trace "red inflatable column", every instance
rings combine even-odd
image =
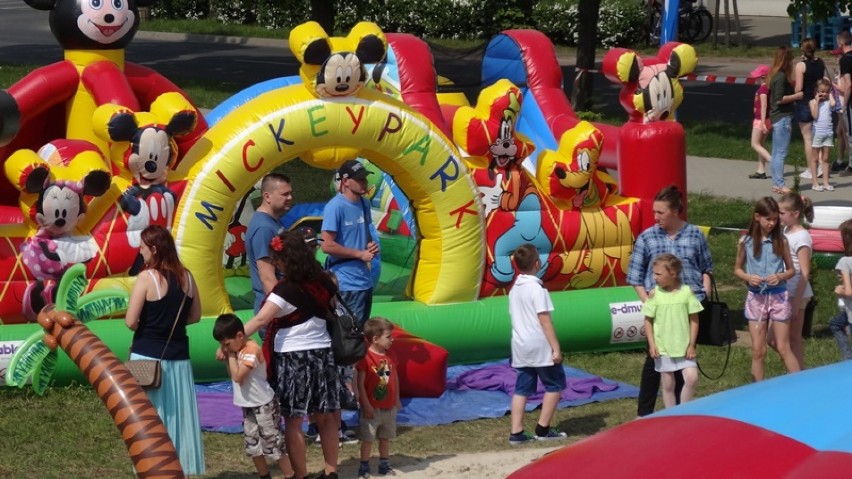
[[[675,121],[662,121],[647,124],[628,122],[621,127],[618,139],[618,172],[621,195],[641,198],[641,230],[654,224],[653,209],[653,199],[662,188],[674,184],[681,192],[686,192],[686,168],[685,137],[682,125]]]

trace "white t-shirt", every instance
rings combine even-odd
[[[801,268],[798,257],[798,252],[802,247],[806,247],[813,251],[813,243],[811,235],[805,228],[793,233],[784,232],[789,246],[792,258],[794,269],[796,273],[793,277],[786,282],[787,289],[790,294],[794,294],[801,278]],[[813,291],[809,282],[805,287],[803,298],[806,299],[813,297]]]
[[[274,340],[273,348],[275,352],[288,352],[328,348],[332,346],[325,319],[314,316],[302,323],[288,328],[282,328],[278,330]],[[297,308],[273,292],[268,295],[266,300],[276,304],[281,310],[276,317],[283,317],[294,312]]]
[[[538,313],[545,312],[552,312],[554,308],[547,290],[543,288],[541,280],[532,275],[520,274],[509,292],[509,310],[512,326],[512,339],[511,346],[513,367],[544,367],[553,365],[552,349],[546,338],[538,317]]]
[[[237,359],[238,363],[245,365],[252,368],[249,374],[244,380],[242,384],[232,381],[234,394],[234,405],[241,407],[258,407],[268,403],[274,398],[274,392],[267,380],[266,367],[260,346],[254,340],[249,340],[244,347],[238,354]]]
[[[835,269],[839,273],[845,272],[852,277],[852,257],[848,256],[845,256],[840,258],[837,263]],[[852,298],[848,297],[840,297],[844,304],[848,315],[852,319]]]

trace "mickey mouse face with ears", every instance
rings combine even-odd
[[[375,24],[368,22],[361,22],[355,26],[347,37],[329,37],[317,22],[307,22],[293,29],[289,41],[291,50],[302,65],[300,72],[304,84],[322,98],[340,97],[353,95],[361,89],[368,78],[364,64],[380,62],[386,55],[387,42],[381,29]]]
[[[139,25],[138,8],[153,5],[157,0],[25,0],[28,5],[35,9],[50,11],[50,25],[52,33],[63,48],[72,50],[85,49],[99,50],[124,48],[132,39]]]
[[[45,231],[53,237],[71,232],[83,217],[87,208],[86,197],[103,195],[110,187],[111,177],[106,161],[96,147],[87,141],[59,139],[46,144],[37,152],[30,150],[19,150],[9,157],[5,165],[6,175],[22,193],[21,207],[30,218],[35,221],[41,231]]]
[[[631,121],[646,123],[675,120],[675,112],[683,99],[683,89],[678,78],[693,72],[697,64],[697,55],[692,45],[670,42],[663,46],[655,58],[642,59],[635,51],[621,48],[611,49],[604,58],[603,70],[606,77],[613,82],[623,84],[620,99],[622,105],[629,114]]]
[[[95,134],[106,141],[117,142],[128,142],[120,161],[113,153],[113,160],[129,172],[140,186],[166,183],[169,170],[175,163],[178,158],[178,148],[174,138],[190,132],[195,128],[198,117],[196,110],[179,94],[172,92],[161,95],[151,104],[151,112],[134,112],[120,105],[108,104],[100,106],[94,114]]]

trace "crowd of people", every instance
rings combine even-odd
[[[243,410],[244,453],[254,462],[260,478],[271,478],[268,460],[275,461],[287,479],[307,477],[304,419],[310,417],[323,453],[324,467],[320,477],[336,478],[339,447],[346,426],[341,420],[341,406],[361,410],[361,462],[358,477],[369,477],[372,442],[378,440],[379,463],[376,472],[381,476],[394,474],[389,460],[390,442],[396,435],[396,417],[400,405],[397,363],[391,349],[393,324],[383,318],[371,317],[372,292],[371,263],[380,250],[371,233],[371,217],[366,199],[368,170],[355,159],[344,163],[337,171],[339,194],[325,207],[321,238],[311,229],[283,230],[280,220],[292,205],[293,191],[289,177],[274,173],[265,176],[260,185],[260,203],[247,228],[246,243],[252,288],[255,295],[253,317],[244,323],[234,314],[219,315],[213,327],[213,339],[218,341],[217,359],[222,360],[233,383],[234,403]],[[150,226],[142,231],[140,253],[147,267],[134,284],[126,316],[126,325],[134,331],[131,352],[132,359],[161,359],[163,380],[160,387],[146,390],[171,437],[186,475],[199,475],[205,472],[204,453],[186,327],[201,320],[201,298],[193,275],[181,264],[171,232],[160,226]],[[345,301],[363,327],[369,346],[367,356],[352,368],[335,365],[327,319],[337,300]],[[326,266],[315,259],[318,246],[329,256]],[[250,338],[260,332],[261,344]]]
[[[396,417],[401,406],[396,357],[393,353],[392,322],[372,315],[372,265],[380,250],[372,235],[370,207],[366,200],[368,169],[351,159],[337,169],[338,194],[325,206],[320,234],[304,227],[294,231],[282,230],[281,219],[293,203],[291,179],[272,172],[260,184],[261,200],[245,234],[248,263],[255,300],[252,318],[244,323],[232,313],[217,317],[212,336],[220,345],[216,357],[223,362],[233,382],[234,403],[243,410],[244,452],[253,460],[260,478],[271,478],[268,460],[276,462],[286,477],[307,477],[305,419],[308,439],[317,436],[325,462],[321,477],[337,478],[339,442],[350,437],[340,415],[343,407],[359,410],[361,447],[358,478],[371,477],[372,443],[378,441],[378,476],[391,475],[390,442],[396,435]],[[780,195],[757,200],[747,232],[739,239],[733,272],[746,288],[744,312],[752,343],[752,380],[764,380],[767,348],[777,351],[788,373],[804,369],[803,333],[805,310],[813,295],[809,276],[813,243],[803,221],[812,221],[813,208],[809,199],[793,192],[784,184],[783,169],[795,120],[805,140],[805,152],[812,192],[833,191],[828,172],[848,169],[847,161],[829,166],[835,136],[846,155],[852,68],[852,35],[845,31],[838,36],[840,73],[832,81],[810,38],[802,42],[802,60],[794,66],[791,48],[779,47],[771,66],[760,65],[750,74],[761,82],[755,94],[751,144],[758,154],[757,170],[749,178],[772,179],[772,192]],[[674,185],[662,189],[653,200],[654,224],[636,238],[626,277],[642,304],[648,348],[640,379],[637,416],[652,414],[661,390],[665,408],[693,399],[698,379],[696,345],[700,320],[705,317],[714,268],[707,240],[701,230],[683,219],[684,195]],[[163,385],[147,391],[174,443],[186,475],[204,474],[205,466],[186,327],[200,320],[201,298],[193,275],[180,263],[172,235],[163,227],[151,226],[142,231],[140,253],[147,268],[134,283],[125,324],[133,331],[132,359],[162,359]],[[512,259],[519,272],[509,291],[509,313],[512,328],[511,363],[517,372],[511,403],[510,444],[563,439],[567,434],[550,425],[566,382],[563,357],[553,322],[551,297],[537,274],[544,259],[533,244],[516,247]],[[365,358],[352,367],[336,366],[325,318],[338,300],[345,302],[363,328],[369,345]],[[845,358],[852,358],[847,330],[852,297],[852,219],[840,226],[845,254],[836,267],[841,281],[834,292],[845,306],[829,325]],[[540,381],[544,387],[543,403],[532,435],[524,431],[526,403]],[[325,265],[315,259],[319,247],[328,256]],[[257,332],[263,340],[259,343],[250,338]],[[771,150],[764,147],[771,135]]]
[[[817,56],[817,42],[809,37],[801,42],[800,59],[795,65],[791,47],[782,46],[777,49],[772,65],[758,65],[749,75],[759,83],[754,99],[751,145],[758,156],[757,169],[748,177],[754,179],[772,179],[772,193],[782,194],[791,192],[784,179],[784,165],[788,155],[793,123],[797,123],[803,139],[805,166],[799,177],[811,180],[810,190],[816,192],[833,192],[835,187],[828,181],[832,172],[845,176],[852,175],[852,166],[849,162],[850,146],[850,114],[849,101],[852,90],[852,34],[844,30],[837,35],[837,48],[830,53],[835,57],[836,70]],[[771,150],[767,150],[765,144],[771,133]],[[836,142],[837,156],[833,163],[831,156]],[[768,164],[770,175],[766,175]]]

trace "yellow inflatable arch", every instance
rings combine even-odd
[[[203,295],[203,315],[214,316],[231,310],[220,261],[225,233],[239,198],[254,184],[275,167],[295,158],[301,158],[316,166],[329,169],[358,153],[392,176],[409,199],[416,216],[420,237],[417,263],[408,289],[415,300],[429,304],[474,301],[478,296],[482,274],[485,235],[478,192],[454,145],[428,120],[406,105],[376,91],[362,90],[355,96],[318,100],[301,84],[264,93],[233,111],[211,128],[192,148],[174,173],[175,178],[187,178],[187,184],[177,210],[173,230],[181,258],[194,275]]]

